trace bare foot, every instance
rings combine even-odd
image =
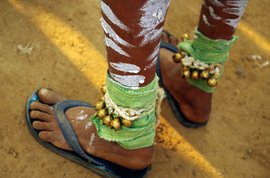
[[[125,150],[117,144],[118,143],[105,141],[104,139],[99,138],[96,132],[96,128],[89,119],[95,112],[95,110],[91,108],[83,107],[76,107],[67,110],[66,114],[73,128],[81,146],[86,152],[97,157],[113,162],[127,168],[136,170],[145,168],[151,164],[154,150],[153,146],[146,148],[134,150]],[[39,137],[43,140],[52,144],[59,148],[66,150],[71,150],[68,144],[67,144],[55,118],[53,108],[51,105],[55,104],[60,101],[66,99],[61,96],[50,90],[44,89],[40,89],[38,94],[42,103],[38,102],[31,103],[30,110],[31,108],[30,116],[33,120],[33,127],[37,130],[39,130]]]
[[[197,123],[207,121],[209,117],[211,110],[211,104],[212,94],[206,93],[188,84],[181,76],[181,70],[179,64],[175,64],[172,60],[173,53],[165,49],[160,49],[160,65],[162,76],[163,82],[167,90],[169,90],[171,94],[175,99],[179,105],[181,111],[186,118],[191,121]],[[169,36],[165,33],[162,34],[162,40],[176,46],[178,44],[178,40],[173,36]]]

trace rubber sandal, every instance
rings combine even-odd
[[[124,178],[128,177],[133,178],[141,178],[145,177],[151,168],[150,166],[144,169],[140,170],[131,170],[118,165],[108,161],[98,158],[83,151],[83,150],[79,144],[73,129],[66,116],[65,113],[69,108],[71,108],[80,106],[94,108],[90,104],[80,101],[68,100],[62,101],[53,106],[54,108],[55,116],[66,141],[69,145],[74,151],[69,151],[63,150],[51,144],[40,139],[38,135],[39,131],[35,130],[32,125],[32,121],[30,118],[30,111],[31,111],[30,107],[31,103],[35,102],[39,102],[39,98],[36,90],[29,98],[26,105],[26,123],[30,132],[34,137],[41,145],[58,154],[85,167],[98,174],[104,177],[117,178]]]
[[[166,93],[166,97],[169,104],[177,120],[184,126],[190,128],[197,128],[206,125],[208,121],[197,123],[190,121],[185,117],[179,108],[180,108],[177,102],[174,98],[170,93],[169,91],[165,86],[162,79],[162,76],[160,68],[160,57],[158,57],[157,65],[156,70],[157,75],[158,75],[160,80],[159,81],[160,86],[164,89]],[[178,48],[175,46],[171,44],[164,41],[161,41],[160,48],[163,48],[168,50],[174,53],[178,52]],[[168,37],[173,35],[166,31],[162,31],[167,34]]]

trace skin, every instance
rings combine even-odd
[[[109,142],[102,139],[97,136],[95,127],[93,125],[87,128],[86,127],[89,122],[88,118],[96,112],[92,108],[78,107],[67,110],[66,114],[73,128],[81,146],[87,153],[107,160],[131,169],[142,169],[150,165],[152,161],[154,150],[153,146],[146,148],[134,150],[126,150],[121,147],[115,142]],[[180,67],[172,62],[172,53],[161,48],[160,55],[161,59],[160,62],[163,79],[165,85],[177,101],[183,114],[190,120],[194,122],[202,122],[208,120],[210,115],[212,94],[206,93],[188,84],[181,76]],[[33,120],[33,127],[39,131],[39,137],[43,140],[65,150],[71,150],[63,137],[53,113],[53,105],[58,102],[67,99],[52,91],[45,89],[41,89],[38,94],[42,103],[34,102],[31,106],[31,111],[30,115]],[[137,47],[142,39],[134,37],[141,30],[136,21],[141,16],[137,11],[146,0],[131,1],[133,0],[127,0],[125,4],[120,0],[108,1],[110,0],[104,0],[114,11],[117,16],[129,27],[134,30],[130,33],[124,33],[121,29],[117,28],[112,24],[110,24],[120,37]],[[160,38],[145,46],[132,49],[121,47],[132,56],[136,56],[136,58],[127,59],[114,51],[107,47],[108,58],[110,62],[126,62],[127,60],[143,68],[147,65],[146,59],[153,51],[155,47],[159,42]],[[235,29],[221,22],[210,21],[216,26],[207,26],[203,23],[201,15],[198,28],[203,34],[213,39],[231,39]],[[155,75],[155,67],[146,71],[142,71],[138,74],[146,77],[145,83],[140,86],[144,86],[152,81]],[[163,33],[162,39],[175,45],[179,42],[173,37],[168,37]],[[225,18],[228,18],[228,14],[222,13],[220,8],[215,8],[216,13]],[[206,11],[205,5],[202,5],[202,12],[210,19],[209,15]],[[108,69],[116,74],[125,74],[110,68]],[[89,145],[93,133],[95,136],[93,142]],[[83,114],[85,118],[79,120]],[[206,0],[205,3],[210,3],[210,0]],[[161,27],[164,21],[158,26]]]
[[[180,65],[176,65],[172,60],[173,53],[165,49],[161,49],[160,54],[161,58],[160,62],[162,77],[165,86],[176,100],[183,115],[189,120],[196,123],[207,121],[209,118],[211,110],[212,98],[212,94],[205,92],[194,87],[190,85],[181,77],[181,72]],[[222,10],[229,7],[226,3],[227,0],[221,0],[225,7],[218,7],[211,5],[211,0],[205,0],[204,4],[202,5],[200,18],[198,28],[199,31],[209,38],[214,39],[219,39],[230,40],[232,37],[236,29],[226,24],[221,20],[216,20],[212,18],[206,5],[210,5],[214,8],[215,13],[224,19],[233,18],[238,18],[238,16],[233,15],[224,13]],[[164,32],[161,39],[176,46],[178,44],[178,40],[172,36],[167,36]],[[204,13],[211,24],[211,26],[206,25],[203,20],[202,15]]]
[[[225,3],[228,1],[232,1],[230,0],[220,0],[220,2],[225,6],[221,7],[218,7],[213,5],[212,0],[205,0],[204,3],[201,8],[201,13],[198,28],[198,30],[206,36],[212,39],[221,39],[230,40],[234,34],[236,29],[228,25],[223,21],[225,19],[235,19],[239,17],[239,16],[234,15],[223,12],[224,7],[225,8],[233,8]],[[210,13],[207,6],[211,6],[216,14],[223,19],[221,20],[217,20],[211,17]],[[203,20],[203,19],[202,15],[205,14],[207,18],[211,25],[211,26],[206,25]],[[248,0],[234,0],[237,1],[244,1],[248,2]]]
[[[160,62],[160,66],[162,75],[162,79],[164,84],[171,94],[176,100],[180,107],[180,109],[185,116],[187,118],[191,121],[196,122],[202,122],[208,120],[210,115],[212,94],[206,93],[188,84],[185,79],[181,78],[181,70],[180,65],[175,64],[172,59],[173,53],[165,49],[161,49],[160,54],[161,58]],[[172,36],[168,37],[164,32],[161,39],[173,45],[178,45],[178,40]]]
[[[95,110],[90,108],[84,107],[75,107],[67,110],[66,114],[73,128],[81,146],[86,152],[97,157],[99,157],[115,163],[127,168],[136,170],[138,169],[142,169],[149,166],[151,164],[154,150],[153,146],[146,148],[134,150],[128,150],[124,149],[114,142],[109,142],[102,139],[97,136],[96,129],[93,124],[92,126],[85,128],[86,125],[89,121],[89,117],[95,113]],[[63,97],[50,90],[44,89],[40,89],[38,94],[42,103],[36,102],[32,103],[30,107],[32,111],[30,112],[30,116],[33,121],[33,126],[35,129],[40,131],[39,136],[42,140],[50,143],[54,145],[59,148],[66,150],[71,150],[71,149],[65,140],[60,129],[53,113],[53,108],[51,105],[55,104],[60,101],[67,99]],[[92,133],[96,134],[92,143],[93,144],[89,144],[91,137]],[[85,117],[82,121],[77,119],[82,116],[82,110]]]
[[[142,84],[140,84],[140,87],[145,86],[153,81],[155,74],[155,66],[146,70],[142,70],[151,62],[147,61],[147,57],[152,54],[155,48],[160,42],[161,36],[153,41],[141,47],[139,46],[143,38],[144,37],[136,37],[141,32],[142,28],[139,25],[139,20],[141,16],[141,12],[139,10],[144,4],[147,0],[125,0],[125,3],[121,2],[124,0],[104,0],[105,3],[110,7],[117,17],[119,17],[124,24],[132,30],[128,33],[117,27],[107,19],[107,17],[102,13],[103,17],[107,22],[120,37],[136,47],[128,47],[120,45],[122,49],[128,53],[132,57],[127,57],[119,54],[110,48],[106,47],[107,54],[107,58],[109,62],[114,62],[118,63],[121,62],[126,63],[126,62],[140,66],[141,70],[137,75],[145,76],[145,82]],[[130,74],[116,70],[109,65],[109,71],[115,74],[122,75],[127,75]],[[158,29],[164,25],[164,21],[158,25],[156,29]],[[107,37],[109,35],[105,34]]]
[[[67,110],[66,114],[73,128],[81,146],[88,153],[128,168],[137,170],[138,169],[142,169],[147,167],[151,164],[154,151],[154,147],[132,150],[126,150],[121,147],[115,142],[109,142],[103,139],[99,138],[93,125],[87,129],[84,129],[89,119],[88,118],[95,113],[94,109],[82,107],[77,107]],[[108,62],[114,62],[118,63],[121,62],[134,64],[138,66],[142,69],[150,62],[146,60],[149,55],[153,53],[154,49],[159,43],[160,37],[142,47],[138,47],[144,37],[137,37],[140,31],[142,30],[138,23],[142,13],[139,10],[147,0],[126,0],[124,4],[122,0],[112,0],[114,1],[104,0],[104,1],[112,10],[119,19],[132,30],[128,33],[115,25],[102,13],[103,17],[115,32],[123,39],[136,47],[130,48],[119,44],[120,47],[132,57],[128,57],[121,55],[109,47],[106,47]],[[39,136],[41,139],[65,150],[71,150],[71,149],[66,142],[60,130],[53,113],[53,108],[49,105],[53,105],[60,101],[65,99],[65,98],[47,89],[41,89],[38,94],[41,100],[41,103],[36,102],[31,105],[31,110],[30,117],[34,120],[33,125],[34,128],[40,131]],[[146,76],[145,82],[141,86],[147,85],[149,83],[154,79],[155,73],[155,65],[150,70],[142,70],[138,75]],[[127,74],[109,67],[109,71],[115,74],[125,75]],[[95,134],[94,140],[90,145],[91,135]],[[157,28],[160,28],[164,22],[161,22]],[[83,116],[86,118],[79,120]],[[106,34],[107,37],[110,37]]]

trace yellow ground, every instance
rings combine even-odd
[[[27,97],[36,89],[42,86],[51,88],[70,98],[88,101],[95,104],[100,95],[98,89],[104,82],[106,67],[105,50],[103,44],[103,33],[99,23],[99,0],[59,0],[55,1],[29,0],[0,0],[0,92],[1,104],[0,111],[1,115],[0,134],[0,178],[18,178],[69,178],[100,177],[90,171],[65,159],[58,156],[39,145],[32,137],[27,130],[24,119],[24,107]],[[270,66],[260,67],[249,57],[254,54],[261,54],[263,62],[270,59],[270,24],[269,17],[270,4],[269,0],[251,1],[237,32],[241,38],[234,47],[223,78],[214,96],[212,117],[208,126],[197,130],[184,128],[175,120],[167,102],[164,101],[160,128],[157,141],[155,159],[149,177],[162,178],[184,178],[195,177],[210,178],[214,177],[235,178],[270,178],[270,89],[269,70]],[[179,36],[185,32],[192,32],[198,21],[200,6],[200,1],[194,0],[172,0],[166,24],[166,29]],[[25,47],[33,47],[32,52],[17,49]]]

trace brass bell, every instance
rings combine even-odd
[[[190,69],[186,66],[182,65],[181,70],[182,68],[182,72],[187,71]]]
[[[185,57],[180,53],[175,53],[173,56],[173,61],[176,63],[180,63],[182,58]]]
[[[102,110],[97,111],[97,116],[101,119],[102,119],[107,115],[107,111],[104,109],[100,109]]]
[[[214,66],[209,66],[208,69],[210,73],[214,71],[215,67],[214,69]]]
[[[103,95],[100,99],[100,101],[105,101],[105,97]]]
[[[182,78],[189,79],[190,75],[190,71],[189,70],[183,71],[182,75],[184,77]]]
[[[104,85],[103,84],[100,90],[102,94],[105,94],[106,92],[106,86]]]
[[[132,123],[131,121],[126,119],[122,119],[122,124],[127,127],[129,127],[133,124]]]
[[[184,34],[181,38],[182,41],[188,40],[189,39],[189,35],[188,34]]]
[[[220,76],[220,74],[216,73],[214,73],[213,78],[218,79]]]
[[[204,70],[200,73],[200,77],[203,79],[208,79],[209,77],[209,72],[206,70]]]
[[[110,121],[111,123],[112,119],[110,115],[106,116],[105,116],[103,120],[103,124],[107,126],[110,126]]]
[[[97,111],[101,109],[105,108],[105,103],[102,101],[98,102],[95,106],[95,110]]]
[[[219,70],[222,70],[223,65],[222,64],[218,64],[215,66],[219,68]]]
[[[116,118],[110,121],[110,127],[115,129],[116,131],[120,129],[121,127],[120,120],[117,118]]]
[[[191,77],[193,80],[198,80],[199,78],[199,72],[196,70],[192,72]]]
[[[208,86],[213,87],[217,86],[217,80],[214,78],[209,78],[207,81]]]

